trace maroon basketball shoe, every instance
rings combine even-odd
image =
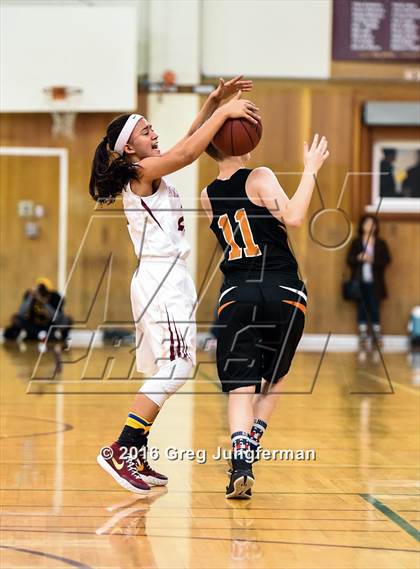
[[[151,489],[149,485],[141,475],[138,470],[137,457],[131,458],[126,448],[123,448],[116,442],[111,445],[102,448],[97,458],[98,463],[107,473],[111,475],[118,484],[129,491],[139,494],[147,494]]]
[[[148,485],[153,486],[165,486],[168,482],[168,478],[164,475],[159,473],[151,468],[147,460],[141,454],[137,460],[137,470],[141,477]]]

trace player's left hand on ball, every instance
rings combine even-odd
[[[328,146],[328,142],[325,136],[322,136],[320,139],[318,134],[315,134],[312,143],[311,147],[309,147],[308,143],[304,141],[304,161],[305,169],[309,170],[312,173],[316,174],[322,166],[325,161],[329,155]]]
[[[253,82],[249,80],[243,80],[243,75],[238,75],[232,79],[227,82],[225,82],[223,78],[220,78],[218,87],[213,91],[212,96],[215,100],[219,102],[231,96],[239,91],[250,91],[253,86]]]

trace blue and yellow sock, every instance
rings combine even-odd
[[[134,413],[130,412],[128,415],[125,425],[117,441],[119,445],[130,447],[134,446],[138,448],[141,448],[147,445],[147,440],[150,429],[153,425],[153,421],[150,421]]]

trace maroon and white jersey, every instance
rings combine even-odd
[[[184,219],[180,197],[175,187],[162,177],[160,185],[156,192],[150,196],[142,197],[133,192],[129,183],[122,194],[124,211],[128,222],[128,230],[133,243],[136,256],[142,258],[175,258],[186,259],[190,251],[190,246],[185,236]]]

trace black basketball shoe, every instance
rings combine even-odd
[[[230,475],[229,485],[226,488],[226,498],[231,499],[233,498],[238,499],[249,499],[252,495],[250,491],[254,483],[254,478],[251,465],[245,463],[239,468],[234,468]]]

